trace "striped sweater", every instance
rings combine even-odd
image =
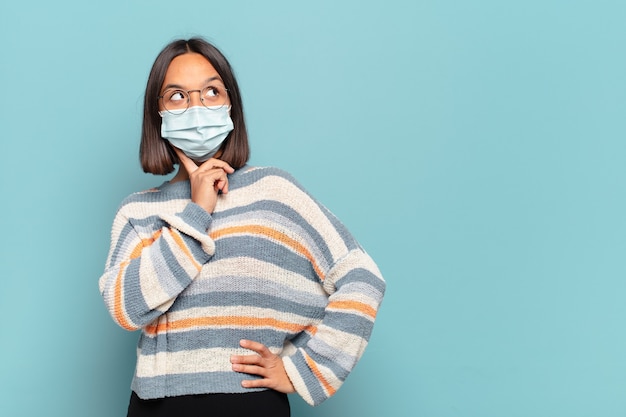
[[[317,405],[335,393],[360,358],[369,339],[376,314],[385,290],[385,283],[376,265],[345,228],[328,210],[314,199],[288,174],[276,168],[252,168],[247,166],[229,175],[229,194],[220,195],[212,215],[190,201],[190,185],[188,181],[165,183],[157,188],[131,195],[123,201],[113,222],[110,250],[99,286],[106,305],[115,322],[127,330],[142,330],[137,349],[137,363],[131,389],[144,399],[203,393],[238,393],[252,391],[241,386],[242,380],[256,378],[232,370],[229,356],[254,353],[238,346],[241,339],[257,340],[282,357],[286,371],[298,394],[309,404]]]

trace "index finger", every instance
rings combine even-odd
[[[243,339],[240,341],[240,345],[243,347],[254,351],[263,357],[265,357],[269,354],[271,354],[270,350],[264,345],[261,343],[249,340]]]
[[[203,167],[205,166],[209,168],[220,168],[224,170],[226,172],[230,174],[234,172],[234,169],[226,162],[222,160],[214,158],[210,158],[210,159],[202,163],[199,167]]]
[[[172,147],[178,156],[180,162],[185,168],[188,174],[193,172],[198,169],[197,165],[178,148],[174,146],[172,146]]]

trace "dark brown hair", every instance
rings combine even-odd
[[[176,40],[167,45],[158,55],[151,69],[147,83],[144,100],[144,110],[140,149],[140,162],[144,172],[160,175],[168,174],[174,170],[174,164],[179,163],[178,158],[168,141],[161,137],[161,118],[159,114],[158,98],[168,68],[172,60],[176,57],[183,54],[193,52],[203,55],[215,69],[221,78],[227,90],[231,105],[230,115],[235,128],[230,132],[220,148],[221,153],[220,158],[236,169],[242,167],[247,161],[249,157],[249,147],[243,111],[243,106],[237,82],[230,64],[221,52],[214,46],[205,40],[197,37],[186,40]]]

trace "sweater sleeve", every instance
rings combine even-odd
[[[114,321],[126,330],[137,330],[152,322],[169,309],[179,294],[190,284],[213,254],[215,249],[213,241],[206,232],[211,222],[211,215],[194,203],[188,203],[181,213],[159,216],[164,226],[154,231],[151,236],[146,235],[145,220],[129,219],[124,213],[123,207],[118,212],[114,220],[111,236],[111,245],[104,273],[99,280],[99,287],[105,303]]]
[[[288,375],[299,395],[310,405],[318,405],[337,391],[362,355],[370,337],[376,315],[384,294],[386,284],[374,262],[361,248],[355,248],[333,265],[326,275],[322,285],[329,296],[323,319],[311,336],[302,346],[290,345],[283,353],[283,361]]]

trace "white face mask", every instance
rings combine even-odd
[[[218,108],[208,108],[201,106],[189,107],[183,114],[175,115],[165,111],[160,112],[162,119],[161,136],[169,141],[174,146],[180,149],[190,158],[198,162],[204,162],[213,156],[217,151],[234,126],[230,116],[230,106],[222,106]]]

